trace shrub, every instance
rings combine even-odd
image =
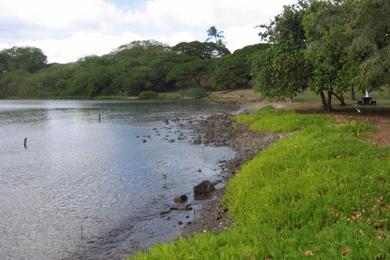
[[[204,89],[198,88],[188,88],[190,89],[186,89],[182,90],[182,95],[185,96],[190,97],[194,99],[200,99],[206,97],[208,95],[206,91]]]
[[[138,96],[140,100],[141,99],[145,100],[148,99],[157,99],[158,97],[158,93],[153,91],[143,91],[141,92],[140,92]]]

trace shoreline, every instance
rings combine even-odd
[[[180,236],[189,237],[196,233],[209,232],[218,232],[231,226],[233,222],[229,215],[229,211],[221,205],[227,184],[230,178],[234,176],[236,172],[240,170],[242,165],[253,158],[266,147],[276,142],[287,134],[254,132],[250,130],[248,125],[234,121],[232,114],[222,114],[207,117],[191,124],[186,124],[184,127],[192,130],[195,137],[193,140],[193,144],[218,147],[225,146],[233,150],[236,154],[234,158],[230,160],[221,162],[221,183],[217,185],[216,189],[211,198],[200,202],[201,207],[197,215],[191,222],[186,224],[178,235]],[[241,110],[247,111],[246,106],[241,106]]]

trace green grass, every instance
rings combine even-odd
[[[330,123],[330,118],[320,115],[300,115],[295,113],[291,111],[280,110],[270,107],[266,107],[255,113],[247,115],[243,114],[236,116],[236,120],[240,122],[249,124],[251,130],[256,131],[279,132],[291,132],[297,130],[306,128],[310,126],[322,126]]]
[[[183,98],[179,93],[175,92],[168,92],[166,93],[159,93],[158,95],[158,99],[167,100],[177,100]]]
[[[181,238],[171,243],[155,245],[148,252],[135,255],[134,259],[299,259],[304,258],[305,251],[312,251],[315,259],[385,259],[390,257],[390,149],[377,147],[366,140],[366,134],[374,129],[367,126],[358,124],[351,120],[347,125],[337,125],[325,116],[304,116],[284,111],[267,108],[253,115],[237,116],[237,120],[249,123],[257,129],[264,131],[285,131],[302,130],[270,146],[245,165],[238,174],[229,181],[223,203],[227,206],[235,223],[231,228],[217,234],[208,233],[195,235],[188,239]],[[342,252],[346,247],[353,250],[346,256],[342,256]]]

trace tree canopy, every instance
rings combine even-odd
[[[370,91],[389,86],[389,38],[390,29],[389,10],[390,2],[385,0],[329,0],[325,1],[315,0],[300,0],[297,4],[286,6],[282,14],[276,16],[270,24],[261,26],[264,31],[260,35],[263,39],[271,44],[271,48],[258,54],[254,60],[255,85],[258,90],[268,97],[293,97],[298,93],[308,88],[319,94],[323,105],[326,110],[332,110],[332,97],[338,99],[342,105],[345,104],[343,94],[347,91],[357,89],[361,91],[366,90]]]
[[[250,78],[249,56],[258,49],[254,46],[245,48],[232,55],[226,47],[212,42],[182,42],[173,47],[153,40],[149,41],[136,41],[120,46],[112,52],[102,56],[88,56],[80,59],[76,62],[67,64],[46,64],[46,58],[40,50],[31,47],[21,48],[16,47],[12,49],[1,51],[0,57],[2,72],[0,76],[0,98],[15,97],[26,97],[89,98],[97,96],[110,96],[137,95],[143,91],[170,91],[186,88],[217,89],[248,86]],[[26,52],[35,55],[26,56]],[[234,74],[238,77],[233,80]]]

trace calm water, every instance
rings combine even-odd
[[[191,102],[139,102],[101,101],[0,101],[0,259],[118,259],[125,253],[144,248],[154,242],[172,238],[178,231],[177,221],[185,219],[189,213],[185,212],[160,218],[159,213],[172,207],[174,195],[186,193],[190,195],[193,186],[203,179],[218,179],[218,160],[232,158],[233,152],[227,148],[214,148],[190,144],[190,133],[184,131],[187,140],[178,140],[179,131],[183,131],[172,124],[166,125],[164,119],[195,117],[235,110],[233,106]],[[171,143],[164,139],[167,135],[177,141]],[[164,187],[163,173],[167,175],[167,187]],[[27,150],[23,145],[24,137],[28,137]],[[102,122],[98,123],[98,113],[102,113]]]

